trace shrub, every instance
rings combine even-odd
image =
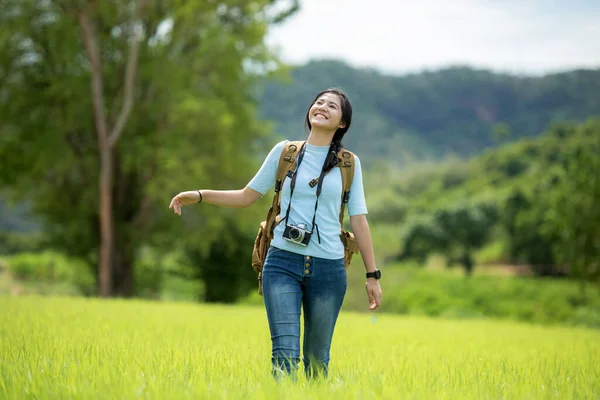
[[[6,261],[7,267],[17,279],[25,281],[55,284],[69,284],[76,288],[80,294],[89,295],[95,292],[95,279],[89,266],[80,260],[75,259],[58,252],[48,250],[43,252],[33,253],[22,253],[9,257]]]

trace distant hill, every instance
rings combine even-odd
[[[458,67],[401,76],[384,75],[373,70],[352,68],[340,61],[312,61],[291,70],[291,81],[283,83],[268,82],[260,97],[261,117],[274,121],[277,134],[282,137],[296,138],[305,135],[303,121],[308,105],[318,91],[331,86],[338,86],[348,92],[354,108],[353,124],[343,144],[357,152],[368,162],[383,158],[393,158],[400,164],[412,160],[437,159],[452,155],[469,156],[502,142],[540,134],[555,121],[582,121],[592,116],[600,115],[600,70],[578,70],[539,77],[524,77],[464,67]]]

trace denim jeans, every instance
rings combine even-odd
[[[347,288],[347,278],[343,259],[332,260],[301,255],[270,246],[263,268],[262,287],[272,342],[272,372],[275,377],[295,374],[300,358],[300,318],[302,309],[304,319],[303,360],[305,373],[309,378],[317,376],[327,376],[333,332]]]

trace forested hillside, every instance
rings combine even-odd
[[[352,127],[345,141],[345,145],[359,153],[367,162],[384,157],[404,162],[416,159],[436,159],[450,155],[469,156],[502,142],[540,134],[554,121],[570,120],[580,122],[600,112],[600,69],[573,71],[539,77],[521,77],[465,67],[459,67],[402,76],[387,76],[371,70],[352,68],[339,61],[315,61],[293,69],[288,82],[268,83],[260,96],[262,117],[275,122],[276,133],[283,137],[299,137],[305,134],[303,121],[308,105],[318,91],[329,86],[340,86],[349,93],[354,109],[354,117]]]
[[[598,171],[600,167],[600,119],[592,119],[582,124],[558,124],[536,138],[525,139],[489,150],[467,160],[443,163],[430,167],[409,168],[401,174],[393,168],[368,171],[367,187],[370,197],[370,221],[379,228],[386,224],[393,228],[386,232],[387,237],[398,237],[397,242],[380,240],[386,256],[398,255],[400,259],[418,259],[422,263],[431,254],[443,254],[450,263],[464,265],[468,271],[477,263],[488,261],[530,265],[537,274],[563,274],[562,268],[570,268],[573,275],[594,279],[600,278],[600,235],[599,222],[600,182]],[[480,250],[479,260],[474,254]]]

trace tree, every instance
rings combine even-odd
[[[423,261],[430,253],[437,252],[445,254],[450,267],[456,261],[463,266],[466,276],[471,276],[474,266],[473,251],[483,246],[488,238],[496,219],[495,208],[483,205],[470,206],[462,205],[436,211],[429,221],[415,224],[405,237],[403,250],[397,259],[401,260],[411,258],[415,258]]]
[[[137,71],[139,45],[141,38],[141,15],[147,4],[148,0],[139,0],[135,5],[133,16],[121,26],[123,30],[120,34],[129,38],[128,43],[122,99],[114,99],[110,103],[105,100],[103,65],[98,40],[97,26],[99,17],[97,7],[97,2],[91,2],[78,9],[63,7],[63,11],[67,14],[72,13],[80,27],[81,37],[91,69],[91,89],[100,164],[99,199],[100,239],[99,270],[98,278],[100,295],[105,297],[111,294],[112,286],[114,234],[113,219],[113,205],[114,153],[118,141],[130,116],[134,100],[133,92]],[[118,100],[121,104],[117,119],[113,125],[109,120],[104,105],[114,105]],[[132,282],[125,282],[127,292],[131,291]],[[128,280],[133,276],[128,274],[123,277]]]
[[[557,178],[557,183],[554,190],[548,196],[548,209],[546,223],[541,231],[546,235],[558,234],[558,239],[554,247],[556,258],[569,266],[570,274],[578,279],[581,283],[581,289],[584,293],[586,281],[597,280],[600,276],[600,167],[600,119],[595,119],[577,127],[569,146],[563,150],[563,155],[560,161],[561,168]]]
[[[281,12],[277,0],[265,0],[249,3],[233,0],[214,2],[187,2],[149,0],[110,2],[66,0],[26,1],[7,0],[0,3],[0,133],[0,156],[3,160],[0,182],[23,201],[31,202],[34,212],[44,217],[45,228],[54,245],[87,260],[97,275],[99,295],[132,295],[135,258],[141,243],[164,239],[158,232],[176,227],[162,210],[167,197],[204,176],[203,183],[223,186],[237,184],[244,178],[238,173],[255,162],[250,154],[239,154],[238,149],[250,149],[251,140],[266,133],[255,117],[255,104],[249,93],[253,84],[278,62],[263,45],[267,24],[281,21],[298,8],[297,0]],[[207,225],[220,214],[205,215]],[[219,161],[235,159],[235,164]]]
[[[185,253],[190,260],[191,265],[202,267],[194,269],[195,277],[205,282],[205,286],[202,301],[209,302],[234,303],[240,297],[257,288],[257,274],[248,264],[245,269],[241,260],[249,259],[249,252],[253,245],[254,237],[249,235],[241,225],[230,216],[225,216],[224,221],[228,229],[219,232],[217,240],[211,243],[206,254],[197,246],[190,245],[186,247]],[[252,229],[254,234],[256,229]]]
[[[486,243],[494,225],[496,218],[495,208],[482,204],[473,207],[463,206],[442,210],[436,213],[434,217],[434,222],[444,234],[446,238],[442,249],[446,254],[449,260],[456,261],[462,265],[467,276],[471,276],[474,266],[473,251],[480,248]]]
[[[546,203],[542,200],[547,192],[552,190],[546,180],[540,180],[531,190],[532,194],[528,196],[521,189],[516,189],[507,199],[502,210],[499,222],[506,233],[509,252],[509,259],[513,262],[524,262],[530,265],[534,274],[538,276],[565,276],[564,272],[557,264],[553,249],[558,235],[554,232],[545,234],[539,229],[544,223],[547,211]]]

